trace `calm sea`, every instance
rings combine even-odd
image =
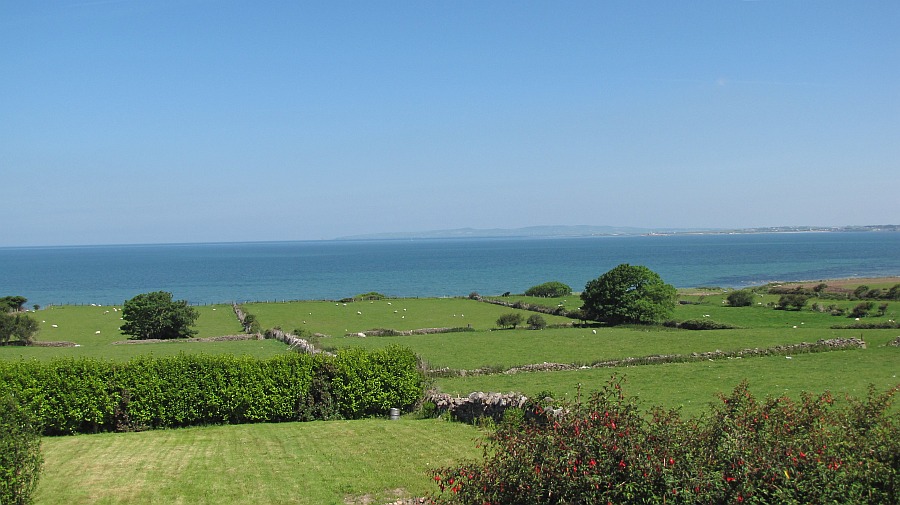
[[[900,275],[900,233],[865,232],[859,233],[828,233],[642,236],[537,239],[483,239],[344,241],[0,248],[0,296],[17,295],[28,297],[28,304],[119,304],[140,293],[163,290],[195,304],[246,301],[317,299],[337,299],[371,291],[402,297],[464,296],[474,291],[487,295],[523,291],[532,285],[556,279],[580,291],[586,283],[622,262],[647,266],[676,287],[718,286],[735,287],[778,281]]]

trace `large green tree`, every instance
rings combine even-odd
[[[198,312],[184,300],[172,301],[172,293],[161,291],[137,295],[124,303],[122,319],[126,322],[120,328],[123,333],[130,335],[132,339],[171,339],[192,337],[197,332],[191,328],[199,316]]]
[[[671,285],[664,282],[658,274],[643,266],[634,266],[627,264],[621,264],[597,278],[587,283],[580,297],[583,301],[582,310],[589,319],[615,324],[631,323],[644,324],[652,324],[671,317],[676,303],[676,289]]]

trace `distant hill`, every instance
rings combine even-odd
[[[900,225],[874,225],[831,227],[809,226],[790,226],[732,229],[700,228],[651,228],[575,225],[561,226],[536,226],[508,229],[499,228],[487,229],[466,228],[412,232],[389,232],[338,237],[334,240],[374,240],[421,239],[484,238],[550,238],[609,236],[659,235],[686,234],[758,233],[838,232],[883,231],[900,231]]]

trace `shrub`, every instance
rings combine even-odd
[[[898,454],[900,450],[900,414],[889,406],[900,386],[880,395],[871,390],[866,401],[849,400],[849,407],[834,411],[830,395],[803,395],[799,402],[784,398],[755,399],[744,382],[701,417],[682,419],[677,411],[652,408],[646,416],[622,393],[620,381],[613,380],[584,403],[566,404],[556,415],[538,407],[523,419],[503,424],[487,440],[482,461],[465,463],[432,472],[439,491],[434,498],[437,503],[481,504],[640,503],[856,503],[869,504],[896,503],[900,490]]]
[[[734,291],[728,294],[727,299],[729,305],[736,307],[743,307],[752,305],[754,298],[754,293],[749,290],[737,290],[739,291]]]
[[[505,328],[510,327],[515,328],[522,323],[523,319],[522,314],[513,312],[514,313],[507,313],[502,315],[497,319],[496,323],[498,327]]]
[[[32,494],[36,487],[41,471],[43,460],[40,448],[39,430],[31,413],[21,406],[13,395],[3,393],[0,397],[0,504],[24,505],[33,503]]]
[[[534,286],[525,291],[526,296],[554,298],[571,295],[572,291],[571,287],[561,282],[555,281],[551,281],[538,285]]]
[[[892,300],[900,300],[900,284],[895,284],[889,289],[885,295],[886,298]]]
[[[247,356],[190,354],[156,358],[146,355],[124,363],[86,359],[61,359],[45,363],[36,361],[0,362],[0,392],[7,390],[28,401],[26,407],[37,416],[44,433],[50,435],[137,430],[228,423],[275,422],[343,417],[354,418],[387,413],[390,407],[409,409],[419,400],[424,382],[414,353],[406,348],[394,346],[369,352],[363,350],[345,351],[336,357],[288,353],[263,360]]]
[[[801,310],[807,302],[809,297],[803,294],[785,294],[780,297],[777,305],[777,309],[788,310],[793,306],[793,310]]]
[[[848,317],[855,318],[859,318],[867,316],[869,312],[874,306],[874,302],[862,302],[856,305],[851,311]]]
[[[548,325],[545,320],[540,314],[534,314],[529,316],[526,322],[530,329],[538,330],[543,329]]]
[[[735,329],[736,327],[725,323],[721,323],[708,319],[694,319],[692,320],[686,320],[681,322],[675,321],[665,321],[664,326],[684,329],[689,330],[708,330]]]

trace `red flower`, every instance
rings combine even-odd
[[[626,462],[625,464],[624,460],[620,460],[619,464],[618,465],[620,469],[622,469],[626,468]]]

